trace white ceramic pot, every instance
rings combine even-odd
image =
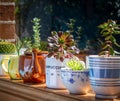
[[[64,67],[62,62],[54,58],[46,58],[46,86],[49,88],[61,89],[65,89],[65,87],[62,82],[61,77],[61,68],[63,68]]]
[[[97,98],[105,98],[112,99],[117,97],[120,92],[120,57],[102,57],[94,55],[90,55],[89,57],[88,55],[88,64],[90,76],[90,80],[92,88],[93,89],[95,93]]]
[[[67,88],[70,93],[77,94],[84,94],[88,93],[88,92],[90,89],[89,75],[89,71],[87,70],[82,71],[78,70],[79,71],[76,70],[74,71],[70,69],[62,68],[61,71],[61,77],[64,84],[66,88]]]

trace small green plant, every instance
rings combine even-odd
[[[25,51],[30,51],[28,52],[32,51],[32,45],[31,38],[29,37],[24,37],[22,42],[24,43],[24,47],[28,49]]]
[[[25,47],[27,48],[27,52],[31,52],[33,50],[31,49],[36,49],[44,51],[48,49],[46,48],[47,46],[47,42],[43,41],[45,42],[41,41],[40,34],[40,30],[41,26],[40,23],[41,19],[34,17],[36,18],[33,18],[32,22],[33,24],[32,29],[33,27],[33,32],[34,32],[32,37],[29,38],[27,37],[24,38]]]
[[[52,35],[51,37],[48,37],[48,46],[49,52],[48,57],[54,56],[55,58],[60,60],[61,61],[62,61],[66,58],[71,56],[71,55],[75,53],[79,53],[79,49],[75,46],[76,44],[73,37],[69,32],[64,32],[60,31],[58,32],[54,31],[53,30]]]
[[[69,19],[69,22],[67,23],[66,24],[68,28],[68,31],[73,35],[74,35],[75,40],[77,44],[77,47],[79,47],[81,37],[82,27],[80,26],[76,26],[76,20],[74,19]]]
[[[18,57],[20,54],[20,49],[22,48],[23,44],[19,39],[16,39],[15,46],[17,51]]]
[[[33,26],[33,33],[34,31],[33,38],[33,43],[32,48],[39,48],[40,46],[40,40],[41,42],[40,35],[40,30],[41,26],[40,23],[40,19],[36,18],[35,17],[32,21],[34,25]]]
[[[75,24],[76,20],[74,19],[69,19],[69,22],[67,24],[68,29],[70,33],[73,33],[74,31]]]
[[[98,26],[99,29],[100,27],[101,31],[100,33],[102,34],[102,37],[104,37],[104,40],[102,44],[102,51],[98,54],[103,55],[108,55],[108,56],[112,55],[112,56],[118,53],[119,52],[115,51],[115,47],[118,46],[116,47],[120,47],[120,45],[118,44],[116,39],[115,36],[116,35],[120,34],[120,27],[119,23],[118,25],[116,21],[112,20],[108,20],[108,21]]]
[[[14,54],[16,51],[15,44],[4,40],[1,40],[0,43],[0,54]]]
[[[27,48],[27,50],[31,50],[31,41],[28,40],[30,39],[25,37],[21,39],[17,38],[19,39],[16,39],[15,46],[17,51],[18,57],[20,54],[20,49],[23,47]]]
[[[47,48],[48,44],[47,41],[41,41],[40,46],[40,50],[44,51],[49,50]]]
[[[79,60],[80,59],[73,58],[69,60],[66,62],[67,67],[73,70],[85,70],[85,66],[84,62]]]

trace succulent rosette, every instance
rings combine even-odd
[[[59,31],[60,32],[53,31],[51,34],[53,35],[50,37],[48,37],[48,46],[49,52],[48,57],[54,56],[56,59],[60,59],[60,61],[62,61],[66,58],[72,57],[73,54],[78,53],[79,53],[79,50],[76,46],[76,44],[74,40],[73,35],[72,36],[69,32],[65,32]]]

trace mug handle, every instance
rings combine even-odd
[[[2,67],[5,72],[8,73],[8,66],[9,58],[4,58],[3,60],[2,58],[1,64],[2,62]]]

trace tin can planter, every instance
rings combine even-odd
[[[74,70],[63,68],[61,70],[61,76],[63,83],[67,89],[68,89],[69,93],[76,94],[87,94],[90,89],[89,75],[89,71],[87,70],[79,71],[81,70]]]
[[[61,68],[63,68],[64,67],[62,62],[61,61],[51,57],[52,58],[46,58],[46,86],[49,88],[61,89],[65,89],[65,87],[62,82],[61,77]]]
[[[92,88],[93,89],[95,93],[97,98],[113,99],[119,96],[117,95],[120,94],[120,57],[104,57],[95,55],[91,55],[87,57],[88,62],[87,62],[88,64],[90,76],[90,81]]]

